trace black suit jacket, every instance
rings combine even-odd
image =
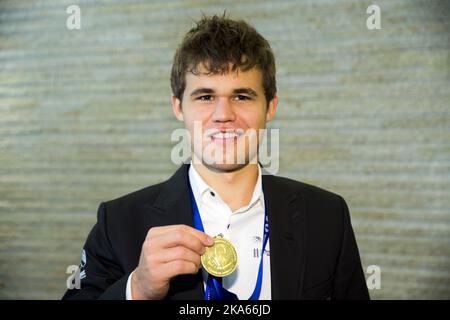
[[[340,196],[313,186],[289,179],[270,175],[262,175],[262,185],[269,219],[270,237],[270,254],[272,299],[369,299],[368,292],[353,231],[347,206],[344,199]],[[87,276],[81,280],[81,289],[72,289],[65,292],[64,299],[125,299],[127,278],[138,265],[142,245],[150,228],[163,225],[182,224],[193,226],[193,216],[188,188],[188,165],[184,164],[168,181],[142,189],[114,200],[101,204],[98,210],[98,221],[91,231],[84,246],[87,260],[83,268]],[[203,281],[201,271],[195,275],[182,275],[175,278],[171,283],[167,299],[203,299]]]

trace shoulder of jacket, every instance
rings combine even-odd
[[[267,175],[268,183],[274,184],[280,191],[300,194],[308,198],[316,198],[325,200],[326,199],[334,201],[341,201],[342,197],[338,194],[318,186],[307,183],[289,178],[280,176]]]

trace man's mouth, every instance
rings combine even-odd
[[[244,131],[241,129],[235,129],[231,130],[221,131],[216,131],[213,133],[209,135],[209,137],[212,142],[219,143],[227,143],[235,141],[242,135],[243,135]]]

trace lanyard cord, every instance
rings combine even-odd
[[[205,300],[213,300],[217,299],[224,300],[236,300],[238,299],[236,295],[223,288],[222,283],[222,278],[218,278],[208,274],[208,278],[206,282],[205,297],[204,295]],[[264,217],[263,241],[260,261],[257,279],[256,284],[254,290],[252,294],[248,300],[258,300],[259,298],[262,286],[263,270],[263,262],[264,252],[269,236],[269,230],[267,210],[265,210]],[[203,224],[200,216],[198,207],[195,200],[190,183],[189,186],[189,191],[190,191],[192,207],[194,216],[194,227],[198,230],[204,232]]]

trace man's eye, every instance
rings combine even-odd
[[[248,100],[251,100],[251,98],[247,96],[243,95],[238,95],[237,94],[236,99],[242,101]]]
[[[201,96],[196,99],[202,101],[207,101],[211,100],[212,96],[210,95],[203,95],[205,96]]]

